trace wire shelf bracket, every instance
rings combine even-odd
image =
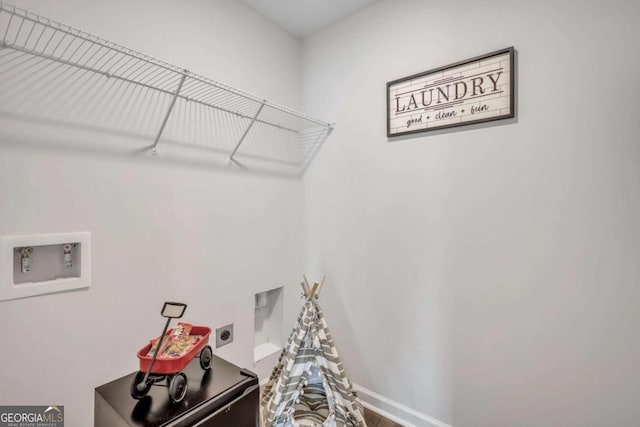
[[[0,0],[0,116],[18,116],[24,118],[147,139],[153,154],[158,154],[160,144],[175,147],[186,146],[207,152],[222,165],[233,164],[258,171],[275,171],[289,175],[302,176],[333,129],[334,124],[316,119],[297,111],[152,57],[9,4]]]
[[[179,95],[185,80],[188,74],[184,73],[180,81],[173,97],[170,105],[164,117],[162,124],[154,141],[154,144],[152,148],[152,153],[156,155],[158,154],[158,149],[157,149],[159,142],[161,136],[168,120],[175,105],[177,99]]]
[[[230,165],[233,161],[233,157],[237,152],[240,146],[253,126],[264,107],[266,102],[266,99],[260,106],[256,114],[251,121],[242,135],[240,139],[231,153],[229,157],[228,162]]]

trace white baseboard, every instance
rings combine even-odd
[[[406,406],[356,384],[353,384],[364,407],[390,420],[407,427],[452,427],[452,426]]]

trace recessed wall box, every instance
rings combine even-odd
[[[286,337],[283,333],[283,300],[284,290],[282,286],[261,292],[255,294],[255,316],[254,320],[255,324],[254,335],[254,358],[253,371],[262,379],[268,379],[273,369],[284,346]]]
[[[91,279],[91,234],[87,232],[74,232],[72,233],[50,234],[0,237],[0,300],[8,300],[89,287]]]
[[[255,319],[254,352],[254,364],[268,356],[275,353],[279,353],[284,345],[283,326],[283,288],[280,287],[255,294]]]

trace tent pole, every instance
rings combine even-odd
[[[304,292],[305,297],[309,297],[309,289],[307,285],[303,282],[301,282],[301,285],[303,289],[303,294]]]
[[[317,282],[316,281],[311,289],[311,293],[310,296],[313,297],[316,295],[317,290],[319,286],[319,283]]]

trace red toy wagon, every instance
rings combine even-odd
[[[131,396],[136,399],[140,399],[147,395],[152,385],[166,382],[171,403],[178,403],[182,401],[186,394],[188,387],[188,381],[186,376],[182,371],[195,357],[199,357],[200,366],[205,371],[211,368],[213,356],[212,350],[208,343],[211,329],[204,326],[193,326],[189,333],[189,346],[181,353],[177,353],[174,357],[158,355],[167,348],[162,345],[167,343],[172,344],[170,340],[175,336],[174,329],[168,330],[169,324],[172,318],[182,318],[187,304],[171,302],[165,302],[161,313],[167,320],[163,332],[157,340],[153,340],[139,350],[137,354],[139,361],[139,371],[135,376],[131,386]],[[149,356],[150,351],[154,345],[158,341],[155,351]]]

